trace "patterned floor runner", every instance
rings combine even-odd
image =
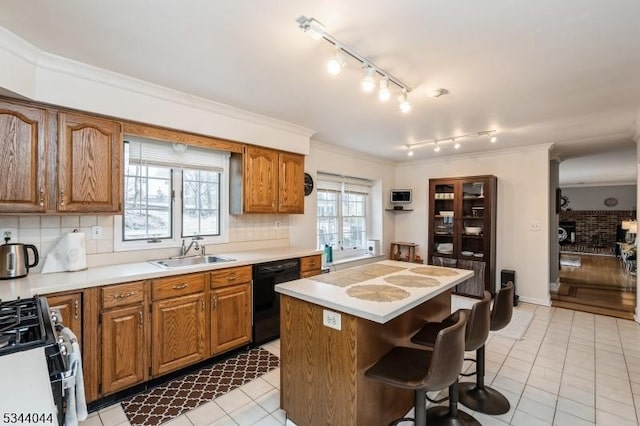
[[[266,373],[279,366],[279,358],[264,349],[256,348],[246,352],[242,353],[196,372],[149,390],[144,393],[136,395],[122,402],[123,409],[132,425],[158,425],[191,410],[228,392]]]

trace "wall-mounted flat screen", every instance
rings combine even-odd
[[[390,192],[390,203],[395,204],[407,204],[412,202],[412,189],[392,189]]]

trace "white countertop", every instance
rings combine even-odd
[[[294,247],[278,247],[278,248],[254,250],[241,252],[226,252],[221,255],[235,259],[234,261],[225,262],[217,264],[207,264],[165,269],[147,262],[141,262],[97,267],[75,272],[64,272],[49,274],[31,274],[23,278],[0,281],[0,300],[13,300],[19,297],[27,298],[37,294],[41,295],[50,293],[81,289],[98,286],[184,274],[240,266],[285,259],[321,254],[319,250]]]
[[[458,272],[456,276],[430,277],[439,281],[440,285],[433,287],[422,288],[397,286],[384,281],[384,277],[395,275],[414,275],[418,277],[426,277],[426,275],[412,273],[409,269],[427,265],[422,265],[404,262],[385,260],[375,264],[403,267],[407,269],[344,287],[314,281],[310,277],[276,285],[277,292],[340,312],[381,323],[385,323],[449,289],[473,276],[473,271],[448,268],[443,268]],[[349,296],[346,292],[351,287],[364,284],[381,284],[394,286],[409,292],[410,296],[402,300],[387,302],[379,302],[363,300]]]

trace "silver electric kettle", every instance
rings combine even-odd
[[[31,244],[9,243],[10,237],[4,236],[5,244],[0,245],[0,279],[11,279],[24,277],[28,274],[29,268],[35,267],[39,262],[39,255],[36,247]],[[33,263],[29,263],[28,249],[32,251],[34,260]]]

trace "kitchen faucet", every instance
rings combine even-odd
[[[205,253],[205,246],[203,245],[201,246],[198,240],[202,240],[203,238],[199,236],[195,236],[187,247],[185,244],[185,240],[183,238],[182,243],[182,245],[180,251],[180,256],[186,256],[190,249],[194,246],[194,250],[198,251],[202,247],[202,255],[206,254]]]

